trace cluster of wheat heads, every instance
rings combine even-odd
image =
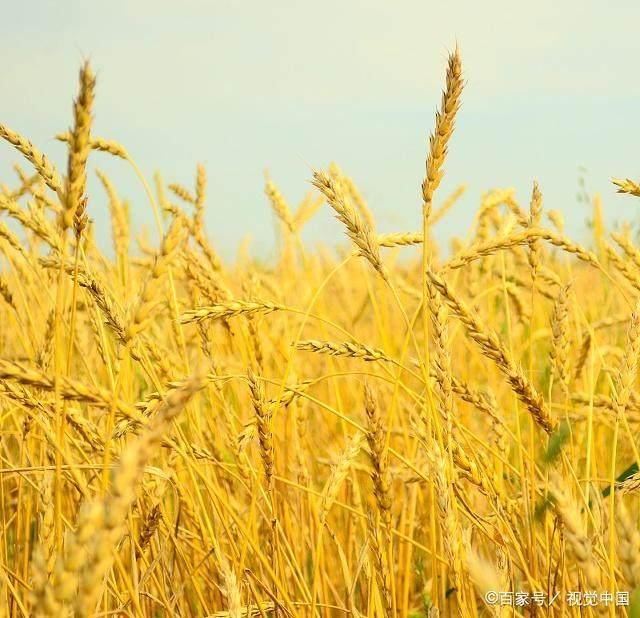
[[[378,234],[373,214],[354,182],[335,165],[313,174],[314,189],[294,210],[269,177],[264,192],[281,226],[278,256],[267,266],[242,253],[234,264],[223,263],[205,233],[206,173],[199,165],[193,189],[157,180],[151,191],[124,146],[93,135],[94,74],[83,65],[70,130],[57,136],[69,149],[64,175],[29,141],[0,123],[0,134],[30,162],[30,173],[16,166],[17,181],[0,187],[0,484],[1,526],[0,614],[20,616],[396,616],[579,616],[624,614],[625,607],[569,605],[563,596],[571,591],[617,594],[640,586],[640,547],[636,435],[640,414],[636,377],[640,339],[640,252],[628,227],[609,235],[595,199],[591,250],[567,238],[559,212],[545,212],[541,190],[534,184],[528,209],[520,205],[511,189],[486,192],[466,241],[455,241],[446,257],[435,249],[436,225],[465,190],[440,200],[437,191],[464,84],[458,51],[449,57],[446,86],[428,147],[419,231]],[[113,155],[137,172],[152,206],[161,240],[156,248],[139,238],[133,248],[128,207],[105,174],[95,169],[105,192],[87,197],[87,163]],[[338,252],[304,249],[300,230],[325,202],[344,226],[351,248]],[[560,596],[551,607],[486,603],[488,591]],[[101,207],[110,212],[113,249],[104,253],[96,246],[91,217]],[[620,191],[640,196],[640,187],[631,180],[615,180]]]

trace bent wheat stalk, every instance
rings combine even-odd
[[[444,279],[429,270],[427,274],[435,287],[449,306],[456,317],[461,321],[470,337],[477,343],[484,355],[493,360],[506,377],[517,396],[527,408],[538,425],[548,433],[551,433],[557,424],[557,419],[552,417],[542,397],[514,361],[495,333],[488,331],[462,301],[455,296]]]

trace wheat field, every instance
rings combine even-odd
[[[246,616],[463,617],[639,615],[640,559],[638,445],[640,394],[636,387],[640,341],[640,254],[631,226],[606,230],[599,197],[592,197],[592,238],[580,244],[565,235],[562,213],[544,209],[543,189],[535,183],[522,204],[512,189],[494,189],[483,194],[471,230],[445,248],[437,223],[458,208],[464,185],[448,196],[438,191],[465,84],[457,49],[449,55],[445,87],[425,155],[425,174],[415,212],[415,230],[386,234],[376,232],[375,205],[368,206],[353,180],[335,164],[313,172],[309,194],[294,208],[267,176],[264,201],[279,222],[278,257],[266,264],[241,251],[234,264],[221,260],[205,229],[207,175],[199,164],[193,188],[144,178],[123,144],[94,135],[93,110],[96,80],[89,63],[82,65],[69,131],[56,135],[69,149],[64,174],[25,137],[0,123],[0,134],[24,159],[0,188],[0,481],[1,528],[0,613],[7,616]],[[321,209],[331,209],[345,229],[336,250],[306,248],[300,230]],[[144,187],[149,203],[129,206],[99,167],[106,156],[132,167]],[[131,230],[129,208],[152,209],[161,243],[151,247]],[[108,208],[112,247],[103,253],[94,241],[93,215]],[[640,186],[630,179],[614,180],[611,188],[640,198]],[[104,191],[87,194],[87,175],[97,173]]]

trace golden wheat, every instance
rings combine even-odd
[[[496,188],[482,195],[471,228],[450,254],[438,251],[435,226],[463,196],[464,184],[442,199],[438,191],[463,92],[462,64],[458,49],[449,56],[445,89],[429,143],[421,191],[422,209],[410,230],[377,232],[377,208],[337,164],[311,174],[314,190],[294,205],[268,176],[263,190],[278,223],[275,259],[261,262],[241,247],[238,260],[223,261],[207,233],[207,173],[197,164],[192,188],[156,178],[152,192],[123,144],[93,134],[95,77],[88,62],[83,65],[69,130],[56,136],[68,147],[65,178],[29,140],[0,124],[0,135],[32,164],[35,174],[16,167],[14,181],[0,185],[0,422],[2,430],[0,616],[250,616],[459,617],[548,615],[569,618],[627,612],[621,605],[577,606],[568,603],[567,593],[631,593],[638,585],[639,456],[640,396],[637,380],[640,339],[640,254],[631,225],[608,234],[601,200],[594,195],[592,238],[572,240],[560,211],[547,211],[550,228],[543,227],[542,188],[534,183],[527,213],[514,188]],[[114,165],[132,165],[156,215],[158,246],[134,229],[132,210],[109,177],[92,166],[101,152],[115,157]],[[345,244],[336,251],[305,246],[300,231],[326,201],[345,229]],[[559,595],[552,607],[488,604],[489,593]],[[640,196],[636,181],[613,179],[620,192]],[[90,220],[105,216],[111,224],[94,234]],[[100,183],[94,195],[86,178],[95,172]],[[109,228],[112,250],[100,250]]]

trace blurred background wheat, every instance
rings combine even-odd
[[[69,151],[64,173],[23,136],[0,124],[0,135],[25,158],[0,190],[0,340],[1,504],[0,612],[18,616],[533,616],[623,615],[622,596],[640,585],[638,431],[640,400],[636,385],[640,339],[640,255],[631,226],[608,232],[600,199],[591,197],[593,238],[578,245],[565,234],[562,213],[544,209],[543,188],[533,182],[530,199],[521,205],[512,189],[485,192],[466,236],[444,247],[437,223],[455,214],[464,186],[445,196],[438,190],[465,83],[458,49],[449,55],[445,87],[429,143],[415,230],[379,233],[373,205],[369,206],[352,178],[336,164],[313,172],[310,191],[298,205],[290,204],[269,174],[265,179],[265,200],[279,223],[278,254],[271,263],[254,259],[243,247],[234,262],[219,256],[206,231],[207,171],[199,164],[192,186],[146,180],[124,145],[93,133],[96,76],[87,62],[82,67],[69,130],[56,136]],[[129,206],[104,172],[95,171],[103,191],[87,192],[88,164],[110,157],[134,170],[149,203]],[[347,235],[337,251],[304,246],[300,232],[321,207],[332,209]],[[156,247],[132,229],[130,211],[150,207],[160,240]],[[552,605],[486,603],[490,591],[561,597]],[[103,252],[95,243],[94,212],[110,213],[112,248]],[[593,607],[572,606],[564,596],[572,591],[600,595]],[[614,179],[612,190],[639,196],[640,187],[631,179]]]

